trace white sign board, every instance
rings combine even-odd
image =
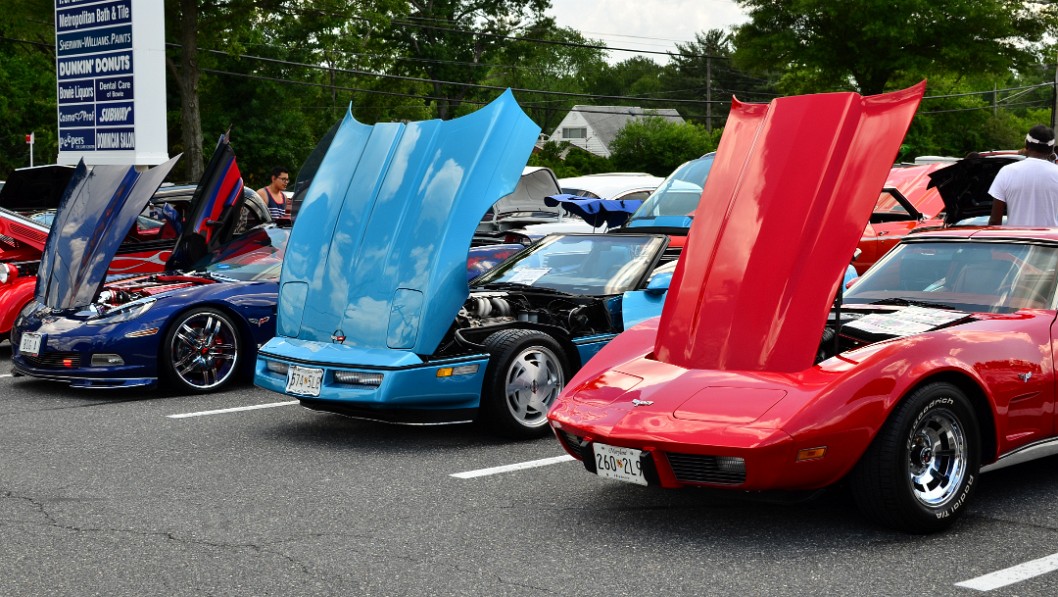
[[[55,0],[56,55],[59,164],[75,164],[83,158],[88,165],[107,164],[157,165],[168,159],[164,41],[164,0]]]

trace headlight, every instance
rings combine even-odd
[[[18,277],[18,272],[17,267],[11,264],[3,264],[0,268],[0,284],[4,284],[11,282]]]
[[[383,378],[383,374],[379,373],[365,373],[349,371],[335,371],[334,376],[337,383],[352,385],[372,386],[376,387],[381,385]]]
[[[88,321],[88,323],[99,324],[110,324],[119,323],[131,320],[141,315],[146,312],[158,301],[155,297],[133,301],[109,311],[95,318]]]
[[[286,375],[289,367],[287,363],[270,360],[265,360],[265,366],[267,370],[282,375]]]

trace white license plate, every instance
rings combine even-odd
[[[19,351],[23,354],[36,357],[39,353],[42,341],[42,335],[38,333],[27,332],[22,335],[20,342]]]
[[[288,370],[286,392],[293,394],[312,396],[319,396],[322,383],[323,373],[323,369],[302,367],[291,365]]]
[[[642,457],[643,451],[636,449],[612,446],[598,443],[593,443],[593,450],[597,474],[602,477],[643,485],[648,485],[642,469]]]

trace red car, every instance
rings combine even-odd
[[[853,264],[858,273],[862,274],[891,249],[909,232],[922,226],[943,226],[941,215],[944,210],[944,203],[937,189],[929,186],[931,173],[948,166],[951,162],[938,162],[921,165],[898,165],[892,168],[857,247],[861,252]]]
[[[847,479],[857,505],[870,518],[887,526],[921,534],[945,528],[964,512],[983,471],[1054,452],[1057,446],[1054,364],[1058,231],[997,228],[957,228],[910,235],[854,284],[835,306],[836,281],[868,220],[889,166],[924,89],[920,87],[865,99],[850,93],[781,98],[767,106],[734,104],[705,192],[716,198],[711,217],[698,213],[661,316],[619,335],[573,377],[548,414],[560,443],[592,473],[621,481],[672,488],[702,486],[738,491],[816,491]],[[806,224],[791,227],[791,213],[798,213]]]

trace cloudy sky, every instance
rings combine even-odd
[[[551,15],[555,17],[558,25],[578,29],[588,38],[605,41],[606,46],[663,52],[674,50],[674,43],[692,41],[696,32],[721,28],[729,30],[731,26],[746,21],[745,15],[733,0],[552,0]],[[633,52],[610,52],[609,62],[613,63],[632,57]],[[662,64],[666,57],[659,55],[647,55]]]

